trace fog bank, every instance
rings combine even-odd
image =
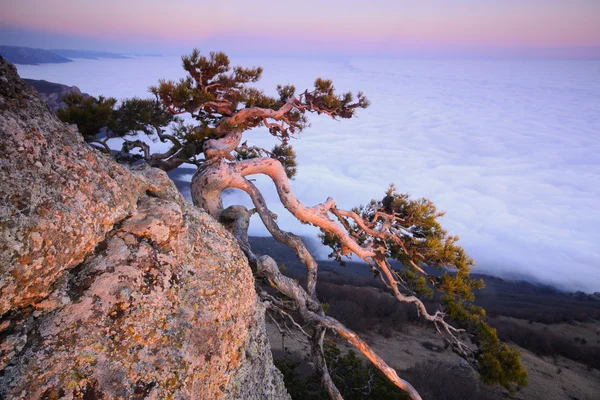
[[[298,154],[298,174],[292,185],[296,196],[308,206],[322,202],[329,196],[334,197],[340,207],[349,208],[383,195],[389,183],[394,182],[400,191],[419,197],[428,197],[447,213],[442,222],[450,232],[461,237],[460,244],[476,259],[478,272],[503,276],[527,276],[569,290],[600,291],[600,209],[600,60],[444,60],[360,59],[240,58],[232,61],[246,66],[259,65],[264,67],[264,79],[257,85],[272,93],[277,83],[293,83],[300,90],[310,86],[315,77],[331,78],[339,90],[365,91],[373,106],[359,112],[354,120],[332,121],[323,116],[313,116],[310,127],[293,144]],[[17,67],[21,76],[78,86],[84,92],[115,97],[148,96],[146,89],[160,78],[177,78],[183,75],[178,58],[165,57],[121,60],[79,60],[66,64]],[[265,179],[257,178],[271,209],[278,214],[280,227],[305,235],[316,235],[316,230],[298,223],[279,205],[273,185]],[[247,132],[248,142],[270,148],[274,143],[264,130]],[[250,229],[253,235],[267,234],[257,218]],[[247,201],[243,192],[228,195],[227,202]]]

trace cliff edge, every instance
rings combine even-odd
[[[187,203],[163,171],[142,166],[131,171],[89,147],[74,128],[60,122],[32,89],[19,78],[13,65],[0,59],[0,398],[53,399],[151,398],[198,399],[238,398],[251,399],[289,399],[280,374],[273,365],[264,325],[264,307],[257,301],[251,269],[232,236],[207,214]]]
[[[66,95],[74,93],[82,95],[84,98],[90,96],[86,93],[82,93],[80,89],[76,86],[69,86],[44,80],[23,79],[23,81],[35,89],[41,98],[49,106],[53,113],[55,113],[61,108],[66,107],[66,103],[62,100]]]

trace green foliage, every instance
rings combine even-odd
[[[289,179],[293,179],[297,171],[296,154],[291,145],[284,143],[274,146],[271,151],[256,147],[248,147],[246,142],[236,149],[236,160],[240,161],[262,157],[270,157],[279,161],[282,165],[286,173],[286,175]]]
[[[319,377],[314,373],[305,377],[299,375],[296,370],[301,363],[284,359],[275,359],[274,362],[276,366],[282,374],[283,376],[285,386],[292,399],[297,400],[316,400],[327,399],[329,396],[321,385]]]
[[[519,353],[500,342],[494,329],[488,326],[483,319],[485,311],[473,304],[474,297],[473,290],[483,288],[483,281],[470,278],[470,269],[475,263],[457,243],[459,237],[449,235],[437,220],[445,214],[437,210],[434,204],[428,199],[412,199],[406,194],[397,193],[396,189],[392,184],[382,200],[373,200],[368,204],[352,210],[365,221],[368,228],[376,233],[384,230],[385,234],[374,234],[362,228],[352,219],[346,219],[344,223],[347,229],[361,245],[368,245],[377,250],[378,256],[384,259],[393,259],[401,262],[406,267],[396,273],[402,287],[418,296],[432,296],[434,292],[442,292],[442,303],[447,314],[459,327],[464,327],[472,334],[479,349],[477,363],[483,381],[489,384],[500,384],[508,388],[515,384],[523,386],[527,384],[527,373],[519,359]],[[340,260],[344,254],[344,248],[338,238],[325,232],[321,237],[324,244],[330,246],[333,251],[330,257]],[[441,271],[439,275],[424,274],[423,267],[432,267]]]
[[[94,137],[99,133],[102,128],[114,126],[114,108],[117,102],[116,98],[105,98],[101,96],[97,98],[91,96],[85,97],[83,95],[75,93],[71,93],[63,96],[63,101],[67,106],[58,110],[57,114],[60,119],[65,122],[77,125],[80,133],[86,138]]]
[[[342,257],[343,247],[341,242],[338,237],[334,234],[328,231],[322,230],[319,237],[324,245],[331,248],[333,251],[327,257],[332,258],[339,262],[341,266],[346,266],[344,259]],[[359,244],[363,244],[359,238]]]
[[[398,271],[399,276],[403,279],[408,289],[417,294],[428,297],[432,297],[434,293],[428,285],[426,277],[424,276],[416,269],[410,264],[406,269]]]
[[[352,93],[336,94],[331,81],[318,78],[315,82],[314,90],[297,95],[294,85],[277,85],[277,97],[266,95],[263,91],[247,85],[258,81],[261,77],[263,70],[259,67],[244,68],[231,66],[229,58],[223,52],[212,52],[207,56],[201,55],[199,50],[194,49],[191,54],[182,57],[182,65],[188,76],[178,81],[160,80],[158,85],[150,87],[150,91],[174,114],[188,113],[198,121],[200,128],[212,130],[212,137],[219,137],[234,129],[243,131],[260,126],[266,126],[271,134],[287,144],[287,140],[299,133],[309,124],[305,112],[325,113],[334,118],[349,118],[353,116],[356,109],[366,107],[370,104],[363,94],[359,93],[355,102]],[[261,117],[236,119],[236,115],[239,111],[250,108],[259,108],[267,110],[280,110],[286,104],[291,105],[276,119],[279,123],[268,123]],[[232,123],[227,129],[223,126],[224,122]]]
[[[287,144],[283,144],[281,145],[276,145],[271,151],[271,157],[276,159],[281,162],[288,178],[292,179],[295,175],[297,171],[296,154],[291,145]]]
[[[331,80],[317,78],[314,84],[314,90],[311,92],[305,92],[306,100],[313,108],[324,110],[339,110],[336,116],[343,118],[351,118],[354,114],[355,108],[365,108],[371,104],[362,92],[358,92],[356,102],[354,102],[354,96],[350,91],[339,96],[335,94],[335,89]]]
[[[131,98],[123,100],[120,106],[114,112],[114,126],[113,131],[117,136],[135,135],[137,131],[141,131],[150,136],[156,133],[163,133],[163,127],[167,127],[171,122],[179,122],[179,119],[174,118],[167,110],[154,100],[148,99]]]
[[[183,149],[206,137],[202,132],[194,131],[192,127],[184,124],[182,120],[169,112],[161,103],[154,99],[146,99],[132,98],[123,100],[117,107],[117,99],[100,97],[96,98],[91,96],[86,97],[76,94],[70,94],[64,98],[67,107],[58,110],[58,117],[65,122],[76,124],[87,142],[101,145],[103,151],[109,151],[108,141],[115,138],[124,138],[122,152],[115,157],[120,161],[134,161],[143,157],[153,166],[169,170],[178,165],[163,163],[162,160],[167,158],[171,155],[168,151],[165,158],[160,155],[151,155],[149,146],[143,141],[131,138],[136,136],[141,132],[146,135],[154,141],[169,142],[173,154],[179,149]],[[131,150],[139,148],[143,154],[130,154]],[[189,152],[184,155],[189,158],[195,155]],[[98,134],[103,131],[103,135]]]
[[[334,343],[326,342],[324,346],[325,357],[328,368],[335,385],[346,400],[365,400],[369,399],[388,400],[409,399],[408,395],[394,385],[377,369],[370,364],[365,364],[352,350],[344,355]],[[300,363],[282,359],[274,361],[276,365],[283,375],[286,387],[292,398],[300,400],[321,400],[329,397],[321,385],[319,376],[314,373],[308,376],[302,377],[295,371]]]
[[[528,381],[528,375],[520,360],[520,353],[500,341],[494,328],[490,327],[482,318],[485,314],[484,310],[472,304],[449,292],[442,298],[445,310],[452,319],[456,321],[474,335],[475,341],[479,349],[477,365],[482,380],[488,384],[499,384],[511,390],[515,390],[513,385],[526,386]]]
[[[208,57],[200,55],[199,49],[194,49],[191,54],[182,57],[182,65],[188,76],[178,81],[160,80],[158,86],[152,86],[148,89],[172,112],[178,114],[189,113],[205,128],[216,128],[223,119],[230,117],[241,108],[248,107],[261,107],[269,109],[277,109],[283,104],[280,100],[267,96],[260,90],[245,86],[259,80],[262,74],[262,68],[258,67],[247,68],[231,66],[228,56],[221,52],[211,52]],[[245,130],[259,125],[262,121],[252,121],[248,126],[238,127]],[[215,131],[215,137],[220,134]]]
[[[211,52],[207,57],[195,48],[191,54],[182,56],[182,66],[188,75],[177,81],[160,79],[157,86],[148,87],[155,99],[125,99],[116,109],[116,100],[72,95],[66,99],[67,108],[60,111],[60,116],[64,121],[77,124],[87,141],[102,145],[106,151],[110,151],[106,140],[117,137],[128,138],[142,132],[155,140],[169,143],[171,147],[162,154],[152,154],[150,147],[143,140],[127,139],[123,146],[123,152],[128,154],[134,149],[139,149],[144,159],[152,165],[168,171],[186,162],[199,165],[205,160],[202,156],[205,141],[209,139],[219,139],[232,132],[240,133],[261,126],[267,127],[269,133],[281,141],[281,145],[275,146],[271,152],[265,150],[248,147],[237,149],[237,160],[266,156],[275,158],[281,161],[289,178],[295,175],[297,167],[293,150],[287,142],[309,125],[306,113],[324,113],[333,118],[351,118],[357,108],[365,108],[370,103],[360,92],[355,102],[352,93],[337,95],[331,81],[319,78],[315,82],[315,89],[297,95],[294,85],[277,85],[277,96],[269,96],[259,89],[249,86],[262,78],[262,67],[250,67],[232,66],[228,56],[221,52]],[[185,124],[174,115],[188,114],[196,121],[193,126]],[[100,139],[97,135],[104,127],[107,134],[105,138]]]
[[[293,98],[296,93],[296,89],[294,85],[278,85],[277,87],[277,91],[279,95],[279,100],[281,103],[285,103],[288,99]]]
[[[62,121],[76,124],[79,130],[87,140],[97,140],[98,133],[104,128],[107,139],[118,137],[135,136],[140,130],[149,136],[156,135],[160,136],[165,132],[164,128],[173,123],[182,123],[170,113],[155,100],[134,98],[123,100],[121,104],[117,107],[117,100],[113,98],[105,98],[101,96],[97,98],[90,96],[85,97],[79,94],[70,94],[62,98],[67,107],[58,110],[57,115]]]

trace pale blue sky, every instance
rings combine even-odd
[[[81,48],[178,52],[196,46],[225,47],[231,50],[261,50],[265,52],[364,53],[394,54],[400,52],[474,52],[507,54],[513,49],[560,49],[557,54],[573,52],[584,54],[597,52],[600,47],[600,0],[420,0],[374,0],[370,1],[346,0],[305,0],[301,2],[260,0],[208,2],[189,0],[128,0],[0,0],[0,43],[46,47],[66,47]]]

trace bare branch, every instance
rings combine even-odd
[[[140,140],[131,141],[127,140],[125,140],[123,144],[123,149],[128,152],[134,149],[135,148],[139,148],[143,153],[143,157],[147,160],[150,156],[150,149],[148,145]]]
[[[337,332],[362,353],[396,385],[409,393],[412,399],[421,399],[415,389],[407,382],[399,378],[395,370],[390,367],[363,341],[357,335],[335,319],[324,315],[320,303],[306,292],[300,285],[293,280],[282,275],[274,260],[268,256],[262,256],[257,259],[250,249],[247,239],[247,230],[250,213],[242,206],[228,207],[224,212],[231,228],[233,222],[233,232],[244,251],[252,261],[257,263],[256,271],[258,275],[266,278],[270,285],[294,301],[297,308],[304,320],[317,324],[320,328],[314,330],[311,341],[313,358],[318,370],[321,375],[323,384],[329,393],[332,399],[342,399],[341,395],[333,383],[327,369],[323,352],[323,340],[325,332],[325,328],[329,328]],[[257,211],[261,216],[269,210],[264,207],[260,207],[261,203],[257,198],[257,194],[252,192],[253,185],[248,187],[251,197],[257,206]]]
[[[243,190],[249,194],[263,222],[271,234],[279,241],[289,245],[295,249],[299,258],[307,267],[307,289],[312,299],[316,301],[316,273],[318,266],[299,238],[288,232],[281,231],[276,222],[270,215],[263,197],[256,187],[243,177],[259,173],[267,175],[273,180],[282,203],[296,218],[306,223],[311,223],[330,233],[334,234],[346,248],[356,254],[371,265],[375,264],[387,279],[387,285],[392,291],[398,301],[415,304],[420,314],[426,319],[442,326],[447,338],[455,351],[472,362],[474,356],[472,351],[465,344],[460,341],[454,333],[459,331],[443,320],[444,315],[438,312],[432,316],[428,313],[423,303],[415,296],[404,296],[398,289],[398,282],[382,256],[382,252],[377,249],[371,249],[360,246],[354,238],[349,235],[347,230],[337,224],[327,216],[327,211],[331,212],[339,218],[345,215],[352,216],[352,213],[336,209],[334,199],[328,199],[325,203],[312,207],[307,207],[301,204],[294,196],[282,166],[278,161],[268,158],[238,161],[234,164],[213,164],[210,169],[222,187],[221,191],[226,187],[233,187]],[[364,222],[362,228],[384,238],[389,236],[389,232],[378,232],[368,228]],[[195,175],[192,185],[193,196],[197,193],[194,189],[197,179]],[[211,195],[216,194],[209,182],[205,181],[206,187],[211,188]],[[221,209],[211,210],[218,215]]]
[[[87,143],[94,144],[98,144],[103,147],[100,148],[96,147],[100,150],[108,154],[111,154],[112,151],[108,145],[106,140],[102,141],[98,139],[94,138],[86,138]]]
[[[304,319],[314,322],[326,328],[332,329],[343,337],[358,350],[363,354],[398,387],[406,391],[413,400],[422,399],[417,391],[407,382],[399,377],[394,369],[388,366],[383,359],[376,354],[368,345],[353,332],[347,328],[337,320],[333,318],[315,313],[306,306],[307,303],[312,301],[304,290],[293,280],[281,274],[274,260],[268,256],[263,256],[259,258],[258,267],[259,276],[262,276],[268,280],[269,284],[285,295],[295,300],[300,312]]]
[[[376,261],[379,268],[386,277],[390,288],[397,299],[402,302],[415,304],[421,316],[427,320],[433,322],[437,329],[439,324],[443,327],[444,331],[448,336],[445,336],[449,341],[455,351],[466,359],[472,362],[474,361],[474,352],[456,336],[457,333],[464,332],[464,330],[453,327],[443,319],[444,314],[437,310],[433,315],[430,315],[425,306],[421,300],[414,296],[404,296],[398,289],[398,283],[395,279],[387,263],[384,259],[378,258]],[[439,329],[438,332],[442,333]]]

